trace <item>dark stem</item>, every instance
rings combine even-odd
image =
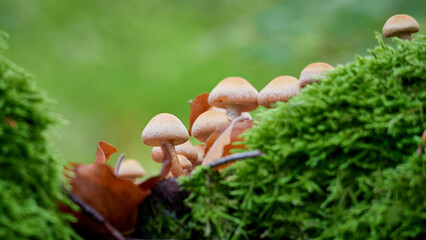
[[[218,160],[208,164],[206,165],[209,166],[212,168],[220,166],[234,161],[257,157],[261,156],[264,154],[259,150],[253,150],[255,151],[251,151],[245,152],[232,154],[224,157]]]
[[[82,211],[88,215],[101,224],[105,227],[112,238],[116,240],[125,240],[126,238],[116,229],[97,211],[93,208],[87,204],[81,199],[75,195],[70,191],[63,186],[61,186],[62,190],[66,193],[71,200],[80,207]]]
[[[119,157],[115,167],[115,175],[118,176],[118,174],[123,158],[124,160],[125,154],[121,154]]]

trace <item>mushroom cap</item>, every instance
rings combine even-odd
[[[152,118],[148,123],[144,129],[142,133],[142,140],[146,145],[153,146],[161,146],[161,141],[165,140],[169,141],[172,145],[178,145],[186,142],[189,138],[188,132],[182,122],[175,116],[171,114],[167,113],[160,113]]]
[[[196,165],[200,165],[202,162],[204,158],[205,151],[205,147],[207,147],[203,144],[198,144],[200,145],[194,145],[194,148],[197,150],[198,154],[198,159],[196,163]]]
[[[415,33],[419,31],[420,27],[417,21],[412,17],[408,15],[403,14],[399,14],[391,17],[387,20],[383,27],[382,32],[383,36],[387,38],[405,34],[410,34]]]
[[[217,127],[218,127],[231,123],[232,121],[225,113],[213,110],[208,110],[200,115],[194,122],[191,131],[191,135],[197,139],[202,142],[205,142],[207,138],[211,135],[211,133],[215,131]]]
[[[211,106],[215,106],[221,108],[226,108],[231,105],[238,106],[241,112],[246,112],[254,110],[258,107],[257,98],[258,92],[249,82],[244,79],[240,77],[228,77],[219,82],[216,86],[211,92],[208,98],[208,101]]]
[[[277,101],[281,101],[286,102],[290,98],[298,94],[300,90],[300,84],[298,80],[294,77],[290,76],[281,76],[274,79],[270,82],[261,90],[259,94],[258,99],[259,104],[271,109],[271,104]]]
[[[318,78],[322,78],[323,76],[323,72],[326,70],[332,69],[334,68],[330,65],[326,63],[322,62],[316,62],[308,65],[302,70],[299,78],[300,86],[303,87],[308,84],[313,82],[317,82]]]
[[[175,147],[176,153],[182,155],[183,155],[188,158],[188,160],[192,162],[196,162],[198,159],[198,153],[197,151],[190,141],[189,140],[184,143],[176,146]],[[161,147],[153,147],[151,154],[152,159],[158,163],[162,163],[164,158],[164,155],[162,151]]]
[[[188,158],[182,155],[178,154],[177,157],[178,155],[178,159],[180,163],[180,165],[181,165],[183,169],[190,169],[192,168],[192,164],[188,159]]]
[[[143,177],[145,174],[145,170],[142,166],[137,160],[133,159],[126,159],[128,160],[124,160],[121,164],[118,172],[118,176],[122,178],[135,179],[141,177]]]

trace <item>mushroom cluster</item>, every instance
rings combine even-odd
[[[177,177],[183,175],[188,175],[197,166],[203,163],[204,158],[207,154],[205,142],[218,139],[217,135],[222,133],[218,130],[232,126],[231,122],[241,116],[246,116],[251,119],[249,112],[255,110],[260,105],[269,108],[273,108],[276,102],[285,102],[302,92],[301,90],[310,84],[319,83],[324,80],[326,72],[335,69],[329,64],[322,62],[314,62],[303,68],[298,79],[292,76],[279,76],[270,81],[259,93],[246,79],[239,77],[229,77],[222,80],[208,93],[196,97],[205,97],[205,102],[201,109],[198,109],[196,114],[190,116],[190,127],[188,131],[181,121],[173,115],[166,113],[159,114],[150,120],[142,133],[142,141],[149,146],[153,146],[152,157],[156,162],[163,163],[163,170],[171,169],[167,176]],[[408,15],[401,14],[390,17],[383,27],[383,37],[395,37],[411,40],[411,34],[419,31],[419,25],[415,19]],[[189,134],[202,143],[194,146],[189,140]]]

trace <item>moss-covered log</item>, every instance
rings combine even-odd
[[[423,239],[426,235],[426,154],[419,156],[416,151],[418,145],[423,144],[420,136],[426,128],[425,114],[426,106],[426,36],[417,36],[412,42],[395,39],[391,45],[385,44],[379,35],[379,45],[365,57],[357,56],[352,63],[338,66],[319,84],[313,84],[302,90],[300,94],[286,103],[278,103],[275,109],[261,111],[258,122],[246,135],[246,143],[250,148],[262,150],[264,156],[236,163],[221,174],[206,168],[198,168],[191,177],[180,179],[181,188],[191,193],[185,202],[192,212],[171,222],[170,214],[153,219],[151,225],[168,222],[152,236],[162,237],[191,238],[201,236],[211,239]]]

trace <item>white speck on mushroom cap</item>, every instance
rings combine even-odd
[[[258,99],[259,104],[269,108],[271,104],[277,101],[288,101],[289,98],[298,94],[300,90],[300,86],[299,81],[295,78],[291,76],[281,76],[274,79],[266,86],[260,91]]]
[[[389,18],[384,25],[382,31],[383,36],[386,37],[392,37],[397,36],[403,34],[410,34],[415,33],[419,31],[420,27],[417,21],[412,17],[408,15],[404,14],[398,14]]]
[[[219,82],[209,95],[208,101],[210,105],[215,106],[221,108],[226,108],[230,105],[238,105],[241,111],[244,112],[255,110],[258,106],[257,100],[258,92],[248,81],[240,77],[228,77]]]
[[[213,110],[208,110],[200,115],[194,122],[191,131],[191,135],[197,139],[203,142],[205,142],[210,135],[219,127],[228,124],[230,124],[232,121],[225,113]]]
[[[142,140],[146,145],[153,146],[161,146],[161,141],[165,140],[170,141],[173,145],[177,145],[181,144],[185,142],[189,139],[189,135],[187,130],[181,121],[175,116],[171,114],[167,113],[160,113],[152,118],[148,123],[144,129],[142,133]]]
[[[307,84],[318,80],[319,79],[323,78],[323,75],[324,71],[335,68],[330,65],[326,63],[320,62],[316,62],[308,65],[302,70],[299,79],[300,85],[303,86]]]

